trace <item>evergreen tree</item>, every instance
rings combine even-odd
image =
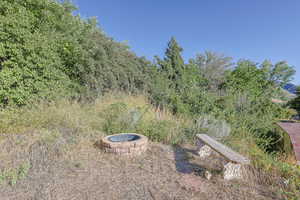
[[[168,44],[168,46],[165,52],[165,56],[164,60],[159,60],[158,58],[158,63],[160,66],[161,71],[166,74],[167,78],[172,82],[173,89],[174,87],[176,91],[180,91],[180,85],[184,71],[185,66],[184,61],[181,55],[181,53],[183,50],[179,45],[175,39],[176,38],[172,37]]]

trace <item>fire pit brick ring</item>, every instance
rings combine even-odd
[[[101,139],[101,146],[104,151],[108,153],[112,153],[120,155],[139,155],[146,151],[147,150],[148,142],[148,138],[142,135],[134,133],[119,133],[121,134],[116,134],[107,136]]]

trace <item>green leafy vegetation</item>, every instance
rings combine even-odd
[[[0,48],[0,104],[3,106],[12,104],[23,105],[28,103],[33,100],[40,99],[52,100],[62,96],[70,97],[87,96],[91,98],[104,92],[110,90],[121,90],[133,92],[144,87],[145,76],[143,72],[148,64],[145,59],[139,58],[129,51],[127,45],[115,42],[104,34],[97,26],[97,22],[93,19],[83,20],[78,16],[73,16],[71,12],[75,9],[72,4],[66,2],[61,4],[51,0],[37,0],[15,1],[5,0],[0,2],[0,39],[1,43]]]
[[[296,98],[292,99],[289,103],[291,107],[291,108],[295,109],[298,113],[299,115],[300,113],[300,86],[299,86],[296,91],[296,96],[297,94]]]
[[[19,181],[26,177],[28,173],[30,168],[30,164],[27,162],[25,162],[18,167],[13,169],[5,169],[0,172],[0,184],[6,182],[13,186],[14,185]]]
[[[153,141],[170,144],[193,143],[197,133],[202,132],[223,140],[239,151],[251,157],[256,167],[289,179],[292,189],[286,192],[293,192],[300,188],[300,171],[284,158],[287,152],[280,145],[284,137],[276,129],[274,122],[279,119],[289,119],[292,114],[287,105],[273,104],[272,97],[285,96],[280,88],[291,80],[295,72],[294,68],[286,62],[282,61],[273,64],[269,61],[258,63],[248,60],[241,60],[236,63],[229,57],[213,52],[200,53],[186,63],[181,56],[183,49],[173,36],[169,42],[163,58],[156,57],[154,63],[133,54],[127,45],[115,41],[104,33],[93,18],[85,20],[73,14],[75,7],[69,2],[62,3],[52,0],[1,0],[0,5],[0,78],[0,129],[2,133],[19,133],[34,130],[44,130],[43,141],[51,143],[64,136],[59,132],[61,128],[72,129],[72,133],[85,132],[86,136],[93,136],[97,132],[108,134],[122,132],[137,132],[145,134]],[[26,175],[29,167],[21,167],[20,169],[1,173],[0,180],[9,179],[12,184]],[[300,112],[300,93],[298,88],[298,96],[289,103],[290,107]],[[67,137],[73,141],[77,140],[75,135]]]

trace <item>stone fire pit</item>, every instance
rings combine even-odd
[[[148,138],[142,135],[134,133],[123,133],[119,134],[116,134],[107,136],[101,139],[101,146],[104,151],[110,153],[112,153],[120,155],[139,155],[144,152],[146,151],[148,143]]]

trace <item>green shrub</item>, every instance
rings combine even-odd
[[[112,104],[101,113],[101,117],[104,118],[103,127],[103,131],[108,134],[112,134],[125,132],[128,130],[130,122],[124,118],[124,116],[127,110],[127,108],[126,104],[122,103],[116,103]]]
[[[146,136],[152,141],[157,142],[161,142],[169,144],[176,144],[182,142],[183,137],[183,133],[182,132],[180,133],[181,128],[176,126],[176,122],[167,120],[150,120],[152,121],[143,122],[137,129],[139,132]]]
[[[300,113],[300,86],[298,86],[297,89],[297,94],[296,98],[292,99],[289,103],[290,107],[291,107],[297,111],[299,115]]]
[[[283,195],[288,199],[296,199],[300,196],[299,190],[300,192],[300,168],[292,164],[285,162],[287,158],[284,154],[284,160],[280,159],[280,155],[275,153],[268,153],[260,148],[256,143],[254,138],[251,134],[247,133],[247,130],[239,129],[239,135],[232,135],[226,140],[226,144],[230,146],[237,151],[245,155],[251,159],[251,165],[255,168],[264,173],[270,174],[268,176],[278,177],[286,182],[283,188],[282,183],[278,183],[278,178],[276,182],[268,179],[269,184],[274,184],[275,187],[281,188]]]
[[[152,141],[156,142],[171,143],[175,143],[182,142],[184,137],[180,131],[181,129],[181,124],[179,128],[175,120],[165,119],[161,119],[153,118],[154,114],[152,110],[148,106],[140,107],[132,107],[127,104],[123,102],[118,103],[113,103],[108,106],[102,112],[101,110],[100,116],[104,119],[102,123],[102,130],[107,134],[112,134],[128,132],[136,132],[144,135],[148,137]]]
[[[228,124],[223,120],[218,120],[213,117],[208,115],[203,115],[205,116],[201,116],[196,120],[195,125],[197,129],[202,130],[207,134],[217,139],[221,139],[230,135],[230,131],[231,131],[229,124]]]

